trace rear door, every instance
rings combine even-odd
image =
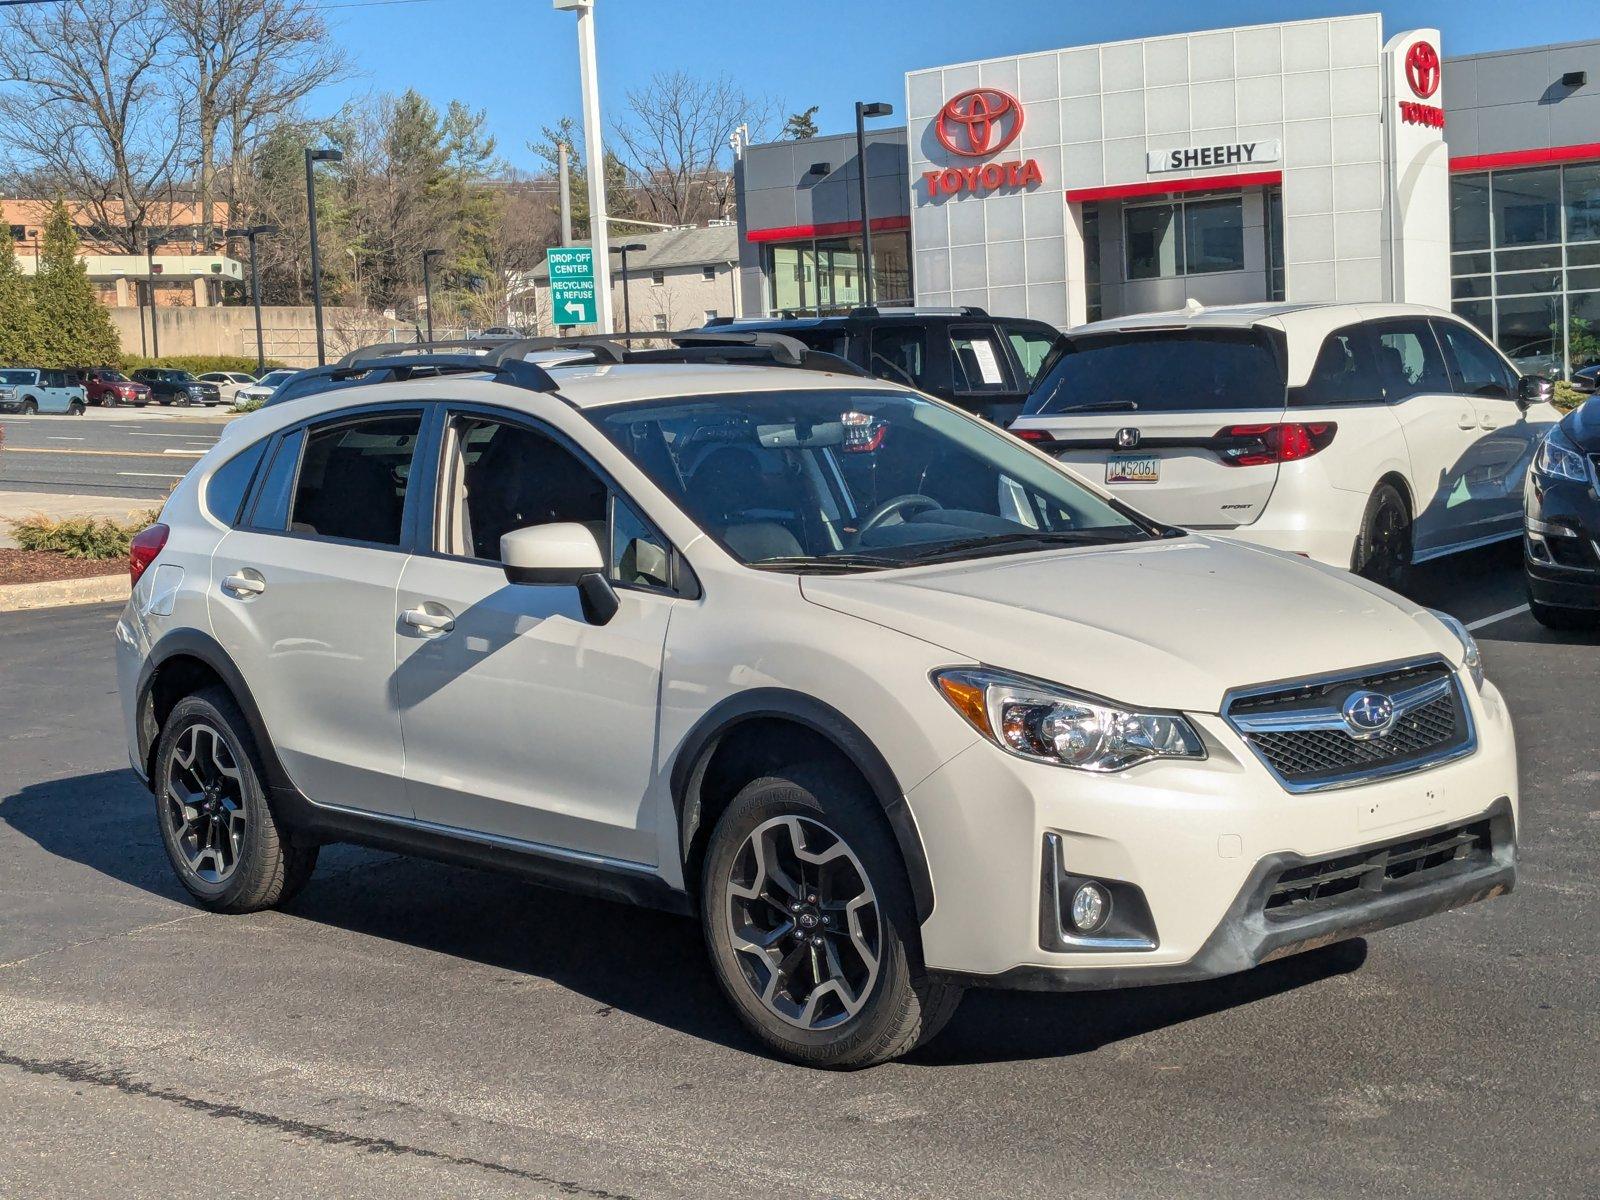
[[[54,369],[43,371],[40,376],[39,407],[40,412],[63,413],[67,411],[74,394],[70,388],[64,371]]]
[[[1158,520],[1184,526],[1226,529],[1248,524],[1261,515],[1273,491],[1280,467],[1267,448],[1272,429],[1282,423],[1286,402],[1284,360],[1274,335],[1262,328],[1135,330],[1065,337],[1064,352],[1034,390],[1012,431],[1052,453],[1063,463]]]

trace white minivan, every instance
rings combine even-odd
[[[63,413],[81,416],[87,407],[86,388],[72,382],[72,378],[63,370],[28,368],[0,368],[0,411],[32,415],[38,413]]]
[[[1533,451],[1560,414],[1550,404],[1552,385],[1542,377],[1524,377],[1469,324],[1442,310],[1399,304],[1256,304],[1206,309],[1193,303],[1185,310],[1112,319],[1071,330],[1011,430],[1089,479],[1160,520],[1302,554],[1394,586],[1411,563],[1521,535],[1522,486]]]

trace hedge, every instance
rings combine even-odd
[[[218,355],[210,356],[191,355],[185,356],[164,356],[158,359],[126,354],[122,358],[122,367],[125,371],[153,367],[185,370],[197,375],[214,372],[241,372],[256,375],[256,364],[255,357]],[[266,370],[282,368],[284,364],[269,359],[266,363]]]

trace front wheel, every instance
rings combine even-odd
[[[21,409],[21,415],[29,416],[36,415],[38,411],[36,400],[28,398],[22,402]]]
[[[745,1024],[770,1048],[802,1066],[857,1069],[895,1058],[935,1035],[956,1011],[962,989],[926,975],[921,968],[914,907],[898,851],[862,784],[842,772],[793,768],[747,783],[716,823],[706,855],[701,890],[701,920],[712,963],[724,991]]]
[[[1367,504],[1352,556],[1352,572],[1392,590],[1399,590],[1404,583],[1411,562],[1413,533],[1411,513],[1403,495],[1392,484],[1382,483],[1374,491]]]

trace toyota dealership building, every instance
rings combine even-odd
[[[902,127],[869,129],[865,156],[878,304],[966,305],[1063,325],[1198,302],[1403,300],[1455,308],[1523,365],[1557,371],[1600,359],[1600,41],[1444,58],[1448,28],[1385,32],[1379,15],[1360,15],[1080,46],[913,71],[906,76]],[[834,312],[862,303],[859,167],[853,134],[749,147],[739,165],[739,229],[745,312]]]

